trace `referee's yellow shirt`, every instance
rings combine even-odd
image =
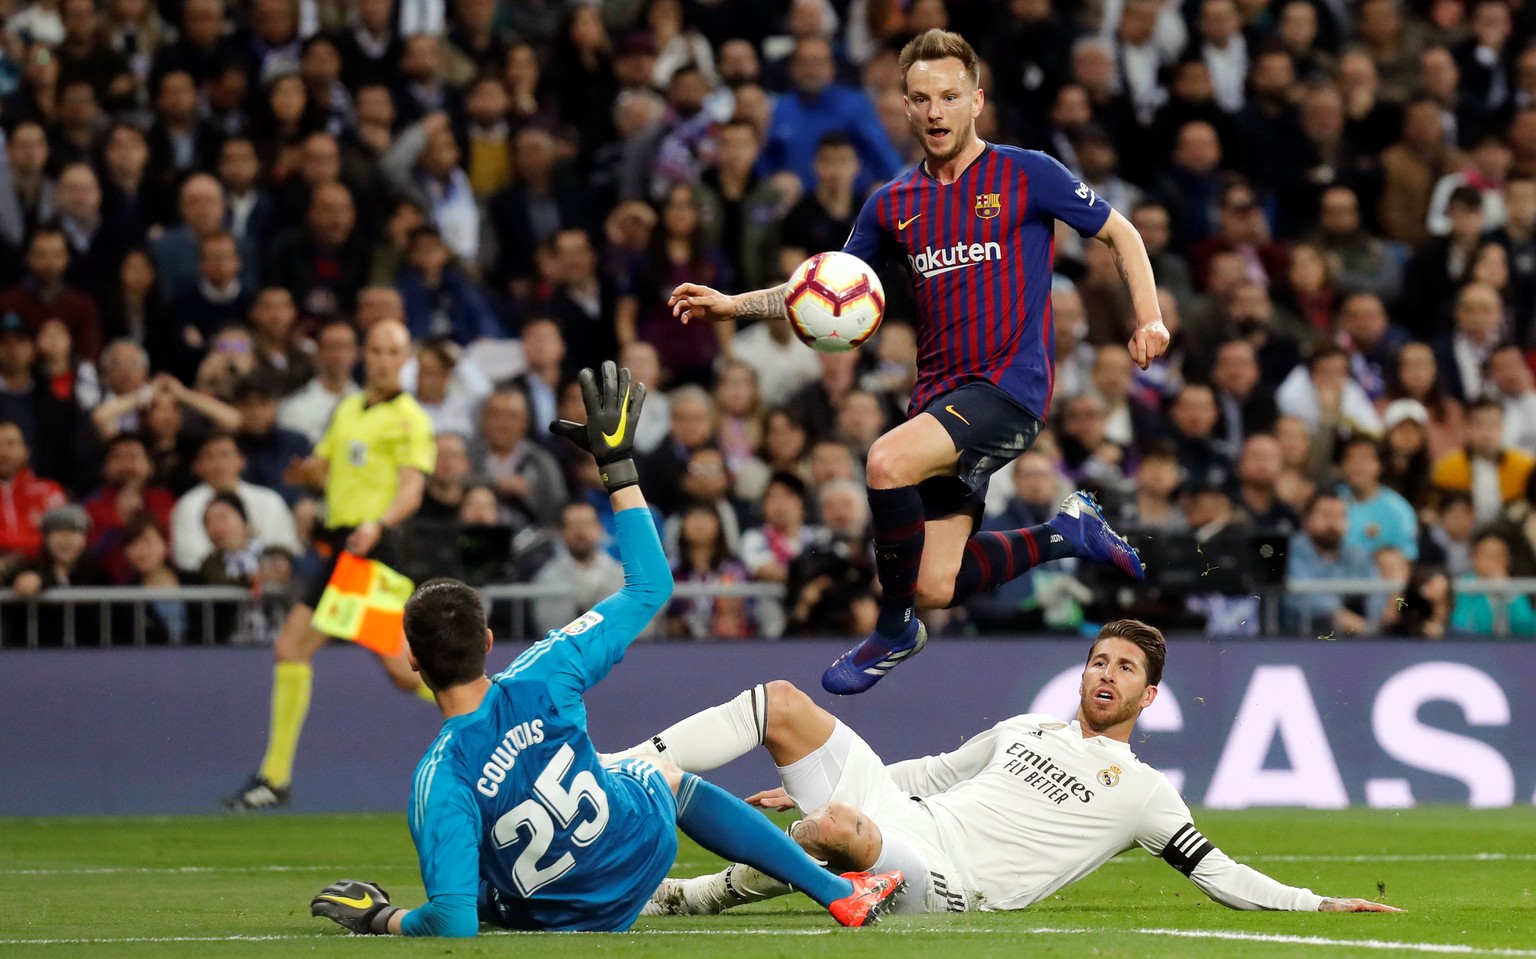
[[[367,404],[365,391],[344,398],[336,408],[327,429],[314,452],[330,463],[325,489],[328,528],[351,527],[380,519],[397,493],[399,468],[412,467],[429,476],[435,468],[436,448],[432,422],[413,396],[402,392],[385,401]]]

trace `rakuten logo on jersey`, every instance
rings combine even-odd
[[[930,246],[915,255],[909,255],[909,262],[914,272],[926,278],[985,262],[1003,259],[1000,243],[993,241],[984,243],[957,243],[949,247],[936,249]]]

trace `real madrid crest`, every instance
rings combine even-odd
[[[1122,770],[1117,765],[1111,765],[1097,772],[1096,777],[1097,781],[1102,785],[1106,787],[1113,787],[1117,785],[1120,780]]]
[[[985,193],[977,195],[975,210],[977,216],[981,218],[990,219],[998,216],[1001,209],[1001,193]]]

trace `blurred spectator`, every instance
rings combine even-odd
[[[1188,482],[1195,485],[1224,485],[1230,480],[1238,451],[1225,440],[1217,437],[1215,431],[1218,422],[1219,412],[1211,387],[1198,384],[1186,384],[1170,405],[1168,413],[1169,434],[1179,451],[1179,459]]]
[[[276,381],[284,398],[308,383],[313,372],[313,363],[310,351],[300,346],[295,336],[296,311],[290,292],[279,287],[267,287],[257,293],[249,312],[249,319],[257,370]]]
[[[772,124],[758,166],[765,175],[788,169],[810,188],[815,188],[814,155],[822,136],[837,129],[853,138],[862,166],[861,187],[887,180],[896,174],[902,162],[877,119],[871,103],[862,91],[835,83],[836,67],[830,43],[818,36],[801,38],[790,60],[790,76],[795,90],[779,97],[775,103]]]
[[[1454,630],[1478,636],[1509,635],[1520,637],[1536,637],[1536,611],[1528,595],[1475,591],[1464,588],[1457,592],[1451,623]],[[1493,585],[1510,577],[1510,546],[1502,537],[1493,533],[1484,533],[1477,537],[1471,549],[1471,574],[1465,578],[1481,586]]]
[[[833,436],[850,447],[860,459],[864,458],[876,439],[887,429],[886,412],[877,396],[866,390],[855,388],[844,394],[837,404]]]
[[[774,182],[758,176],[754,171],[759,145],[756,129],[746,120],[733,120],[720,129],[717,163],[700,177],[699,198],[709,244],[722,248],[732,279],[742,289],[761,289],[780,268],[780,224],[783,198]]]
[[[1395,360],[1394,368],[1388,378],[1386,399],[1390,402],[1407,399],[1419,403],[1429,417],[1423,424],[1426,430],[1429,456],[1432,462],[1461,445],[1464,427],[1462,405],[1445,391],[1435,354],[1428,345],[1420,342],[1408,342],[1400,349]]]
[[[781,472],[804,477],[807,473],[808,436],[805,427],[795,415],[782,408],[775,408],[770,410],[764,418],[763,439],[758,456],[773,473]]]
[[[48,319],[40,326],[35,340],[37,349],[36,374],[58,400],[70,401],[81,410],[93,408],[101,400],[101,386],[95,365],[77,356],[74,352],[68,329],[60,319]]]
[[[619,285],[616,281],[599,273],[597,259],[588,234],[583,229],[568,227],[559,231],[551,240],[551,250],[559,272],[559,284],[542,307],[555,319],[564,338],[565,368],[568,373],[585,368],[599,369],[602,361],[617,355],[619,340],[614,317],[620,301]]]
[[[781,239],[784,247],[803,257],[841,248],[851,232],[858,209],[854,190],[860,171],[858,151],[848,133],[833,131],[824,135],[818,143],[813,164],[815,183],[785,217],[781,230]],[[757,288],[743,281],[742,289]]]
[[[979,593],[964,604],[967,615],[984,632],[1012,632],[1046,624],[1051,618],[1051,582],[1054,575],[1070,575],[1074,564],[1069,560],[1061,567],[1034,569],[994,590]],[[981,525],[983,531],[1013,531],[1039,526],[1055,516],[1067,490],[1062,476],[1048,457],[1036,450],[1024,453],[1012,466],[1012,492],[1001,511],[985,516]]]
[[[1517,501],[1525,495],[1527,481],[1536,463],[1536,458],[1528,451],[1503,447],[1504,414],[1502,405],[1497,400],[1479,399],[1468,406],[1464,446],[1437,459],[1431,472],[1431,482],[1441,490],[1467,492],[1471,494],[1477,523],[1487,523],[1496,518],[1507,504]]]
[[[124,529],[141,516],[147,517],[162,528],[169,527],[176,498],[167,488],[153,483],[153,467],[142,437],[132,433],[121,433],[107,442],[103,451],[102,486],[82,499],[81,504],[91,521],[89,544],[92,558],[113,582],[122,583],[130,578],[129,565],[125,553]]]
[[[429,218],[452,254],[467,263],[475,263],[479,255],[481,228],[481,214],[468,176],[461,166],[462,156],[447,113],[435,112],[402,133],[381,161],[381,171],[396,191],[429,212]],[[408,47],[435,45],[435,41],[412,38]]]
[[[229,231],[239,242],[258,249],[264,249],[271,238],[277,212],[274,197],[260,184],[261,167],[255,144],[246,136],[230,136],[222,142],[217,166],[218,176],[224,191],[229,223]]]
[[[1430,491],[1429,474],[1432,461],[1428,451],[1428,412],[1418,400],[1400,399],[1388,404],[1383,417],[1385,429],[1382,470],[1382,483],[1398,493],[1416,510],[1427,506]]]
[[[246,462],[233,435],[215,432],[202,441],[192,467],[201,482],[178,499],[171,515],[172,540],[176,568],[190,572],[198,570],[213,549],[204,525],[204,512],[210,501],[218,494],[233,494],[243,505],[251,533],[265,544],[285,548],[296,556],[301,552],[290,507],[276,491],[241,480]]]
[[[518,513],[522,525],[535,524],[548,527],[554,523],[567,496],[565,484],[558,464],[552,455],[530,439],[529,409],[526,395],[519,389],[504,387],[495,390],[484,401],[479,414],[479,430],[470,449],[474,472],[492,485],[500,499]]]
[[[436,433],[437,458],[433,472],[426,481],[419,516],[425,521],[451,521],[457,517],[469,486],[471,468],[468,452],[468,441],[465,434],[445,431],[439,428]]]
[[[1347,579],[1373,579],[1376,570],[1367,556],[1345,541],[1349,525],[1346,503],[1337,494],[1320,490],[1311,497],[1303,514],[1301,530],[1291,536],[1287,559],[1287,578],[1292,583],[1308,583]],[[1352,600],[1348,602],[1338,593],[1289,593],[1285,598],[1285,611],[1295,628],[1310,631],[1316,629],[1353,635],[1365,632],[1370,627],[1361,606]]]
[[[1427,237],[1426,225],[1432,189],[1439,178],[1462,167],[1462,157],[1443,122],[1440,104],[1432,95],[1424,94],[1411,99],[1404,107],[1402,133],[1398,140],[1382,152],[1380,159],[1383,183],[1378,209],[1379,222],[1386,240],[1417,246]],[[1479,214],[1481,199],[1473,192]]]
[[[647,400],[642,410],[640,425],[636,433],[636,451],[643,455],[654,453],[667,439],[671,425],[671,401],[669,396],[661,390],[661,372],[657,352],[651,344],[641,340],[636,340],[622,346],[619,353],[619,365],[631,370],[633,382],[646,384],[648,391]]]
[[[175,365],[178,371],[194,369],[204,354],[208,343],[221,328],[245,322],[256,292],[242,284],[240,257],[235,239],[227,232],[217,231],[200,238],[198,245],[198,275],[196,285],[189,291],[171,301],[171,314],[181,326],[180,348],[186,357]]]
[[[215,493],[204,509],[202,520],[205,532],[212,548],[198,569],[198,580],[207,585],[251,586],[259,574],[262,543],[252,537],[242,499],[232,492]]]
[[[1404,497],[1381,483],[1382,466],[1380,449],[1373,438],[1357,435],[1342,445],[1340,459],[1341,484],[1338,493],[1347,505],[1349,527],[1345,542],[1369,557],[1383,549],[1395,549],[1411,562],[1418,558],[1418,521],[1413,508]]]
[[[1434,344],[1435,358],[1448,395],[1464,403],[1483,395],[1483,370],[1491,352],[1500,340],[1500,330],[1504,322],[1503,307],[1496,290],[1484,283],[1472,282],[1461,288],[1455,299],[1455,330],[1442,335]]]
[[[147,516],[141,514],[127,524],[122,533],[122,547],[128,570],[128,579],[119,583],[157,589],[175,589],[181,585],[181,578],[168,562],[169,548],[164,529]],[[145,634],[148,643],[166,642],[180,643],[187,634],[188,618],[185,604],[174,601],[161,600],[145,604],[146,611]]]
[[[195,292],[200,281],[201,258],[200,253],[203,240],[223,231],[226,212],[222,187],[213,176],[197,173],[186,178],[179,189],[180,224],[168,229],[153,242],[151,249],[159,292],[163,302],[169,304]],[[257,251],[251,246],[242,247],[237,241],[239,279],[243,288],[254,291],[259,281]]]
[[[1387,311],[1382,301],[1375,293],[1356,292],[1345,295],[1338,312],[1336,342],[1348,352],[1352,378],[1359,383],[1373,402],[1380,402],[1386,391],[1389,370],[1395,356],[1408,341],[1408,335],[1389,321]]]
[[[1513,177],[1506,186],[1504,193],[1508,216],[1504,225],[1488,234],[1487,240],[1504,247],[1511,292],[1508,298],[1513,339],[1521,343],[1528,342],[1536,306],[1536,179],[1527,174]],[[1532,120],[1536,122],[1536,113],[1532,113]]]
[[[1092,392],[1065,399],[1060,408],[1062,465],[1067,476],[1076,485],[1100,491],[1115,488],[1124,481],[1128,465],[1126,449],[1108,439],[1106,433],[1107,409],[1102,399]]]
[[[1485,373],[1485,391],[1503,406],[1505,420],[1504,446],[1517,449],[1536,450],[1536,379],[1522,351],[1513,343],[1505,342],[1495,347],[1487,358]]]
[[[1318,243],[1338,264],[1337,279],[1340,289],[1346,292],[1369,292],[1385,299],[1392,299],[1398,294],[1402,281],[1402,264],[1392,253],[1384,242],[1365,230],[1362,224],[1358,194],[1347,185],[1334,185],[1323,191],[1320,202]]]
[[[1313,429],[1339,433],[1343,435],[1362,434],[1377,437],[1383,432],[1380,415],[1359,383],[1350,378],[1349,356],[1337,346],[1325,343],[1314,349],[1305,366],[1297,367],[1280,386],[1275,398],[1281,413],[1301,420]]]
[[[512,384],[523,390],[528,397],[533,423],[533,432],[542,438],[549,436],[549,423],[557,417],[558,391],[566,373],[564,362],[567,348],[559,326],[553,319],[537,315],[524,321],[520,336],[527,370],[512,379]]]
[[[400,60],[402,41],[394,29],[393,4],[388,0],[358,0],[346,30],[337,37],[343,60],[342,82],[352,89],[367,84],[388,84],[392,78],[392,68]]]
[[[1260,433],[1249,437],[1243,444],[1235,475],[1237,482],[1234,506],[1245,512],[1254,525],[1266,529],[1274,529],[1289,534],[1300,526],[1300,518],[1292,508],[1280,498],[1276,488],[1284,468],[1280,443],[1272,434]]]
[[[717,443],[726,458],[727,467],[737,481],[737,495],[743,495],[743,485],[751,488],[750,499],[757,500],[764,494],[768,473],[756,457],[756,451],[761,443],[761,419],[763,408],[754,371],[746,364],[732,360],[722,364],[714,394],[719,416]]]
[[[683,386],[670,395],[670,428],[666,439],[651,453],[642,457],[638,462],[651,502],[666,515],[674,514],[681,505],[681,488],[692,453],[712,442],[718,428],[717,414],[712,397],[699,386]]]
[[[1457,285],[1468,272],[1484,228],[1480,194],[1473,187],[1462,187],[1452,192],[1447,208],[1451,226],[1447,235],[1431,238],[1422,244],[1407,268],[1402,302],[1403,326],[1418,339],[1431,339],[1437,334],[1440,319],[1455,296]]]
[[[558,164],[553,136],[539,127],[527,127],[516,132],[513,142],[513,167],[515,174],[512,184],[489,200],[486,211],[486,222],[495,245],[480,251],[480,260],[487,274],[498,279],[514,299],[525,299],[530,292],[534,249],[557,234],[560,229],[584,225],[585,208],[581,188],[564,167]]]
[[[0,313],[17,315],[30,331],[35,332],[44,319],[55,318],[63,320],[80,355],[94,361],[99,355],[102,343],[102,331],[99,311],[90,297],[65,282],[70,260],[68,240],[63,230],[53,226],[41,226],[31,231],[25,260],[27,272],[22,281],[0,293]]]
[[[1119,519],[1140,528],[1176,532],[1187,529],[1187,519],[1175,498],[1181,484],[1180,458],[1177,446],[1168,441],[1155,441],[1145,448],[1135,475],[1133,494],[1120,508]],[[1046,505],[1055,506],[1054,496],[1050,504],[1038,504],[1042,510]]]
[[[729,550],[719,512],[709,504],[694,504],[682,510],[673,576],[678,583],[727,584],[744,582],[749,579],[747,571]],[[673,639],[710,640],[747,639],[757,634],[752,600],[735,597],[702,596],[697,598],[674,598],[667,610],[667,635]]]
[[[5,313],[0,319],[0,419],[14,423],[21,432],[26,446],[31,452],[31,465],[38,475],[73,484],[77,479],[74,449],[78,408],[70,399],[60,399],[47,384],[37,380],[34,364],[38,352],[32,333],[15,313]]]
[[[42,542],[42,521],[45,514],[56,507],[66,505],[67,497],[57,482],[34,475],[29,465],[29,448],[21,429],[14,421],[0,419],[0,572],[7,573],[21,562],[35,559]]]
[[[416,379],[413,391],[436,431],[445,431],[468,435],[472,433],[475,410],[492,389],[492,384],[473,363],[464,359],[460,347],[450,339],[435,338],[423,341],[416,351]]]
[[[116,222],[109,222],[102,216],[102,191],[97,175],[88,163],[73,163],[61,170],[58,181],[58,223],[65,236],[69,249],[69,264],[65,277],[66,282],[88,295],[99,304],[111,286],[131,238],[123,234]]]
[[[1245,265],[1246,277],[1249,281],[1263,285],[1279,281],[1284,274],[1287,254],[1284,248],[1272,241],[1263,210],[1252,187],[1242,180],[1228,184],[1221,194],[1219,224],[1214,235],[1190,246],[1191,264],[1197,286],[1202,289],[1206,287],[1210,272],[1211,260],[1217,253],[1234,252],[1241,254]],[[1208,4],[1231,5],[1231,0],[1207,0]]]
[[[1211,376],[1211,383],[1218,408],[1219,422],[1216,433],[1234,449],[1242,447],[1246,437],[1272,430],[1278,415],[1274,394],[1260,386],[1260,370],[1253,345],[1248,340],[1229,340],[1217,346]]]
[[[57,186],[48,166],[50,149],[47,135],[39,120],[23,119],[10,130],[5,143],[7,162],[5,172],[0,174],[0,234],[12,248],[19,249],[32,230],[54,218]],[[40,56],[51,62],[51,54],[45,49]],[[7,268],[5,276],[14,277],[13,268]]]
[[[817,492],[817,511],[826,533],[791,563],[786,594],[794,600],[787,612],[786,634],[795,636],[855,633],[872,625],[879,609],[873,595],[874,579],[868,523],[868,508],[864,490],[852,480],[833,480],[822,485]]]
[[[1425,639],[1442,639],[1450,631],[1452,610],[1457,604],[1450,578],[1441,567],[1419,564],[1414,564],[1399,601],[1387,603],[1382,615],[1381,629],[1386,635]]]
[[[822,368],[817,354],[795,338],[787,321],[765,319],[754,324],[736,335],[732,342],[732,356],[753,369],[757,376],[763,403],[770,407],[782,406],[816,379]]]
[[[278,425],[277,414],[282,393],[280,385],[270,374],[256,372],[240,380],[234,391],[234,404],[240,415],[238,439],[245,466],[241,474],[243,481],[275,489],[291,505],[302,496],[302,488],[288,482],[286,476],[293,464],[309,457],[313,445],[303,435]]]
[[[654,232],[643,275],[637,278],[632,311],[621,309],[617,321],[619,340],[626,343],[637,336],[656,346],[663,370],[672,384],[708,382],[715,357],[730,344],[735,325],[730,322],[679,324],[667,301],[678,284],[690,282],[717,287],[730,287],[734,282],[723,254],[707,245],[698,194],[688,185],[674,185],[667,192],[659,208],[659,228]],[[632,314],[632,324],[625,319]]]
[[[41,520],[42,546],[37,560],[23,564],[7,577],[7,585],[23,598],[31,598],[46,590],[110,585],[108,581],[86,552],[90,521],[84,510],[74,505],[61,505],[48,510]],[[36,610],[38,644],[45,646],[63,645],[66,637],[81,642],[101,643],[100,614],[98,606],[86,604],[70,610],[73,631],[64,630],[64,607],[46,605]],[[8,625],[7,632],[11,634],[13,626]]]
[[[1290,251],[1277,300],[1280,306],[1295,314],[1314,336],[1326,336],[1332,329],[1337,293],[1330,264],[1319,246],[1304,242],[1295,244]]]
[[[604,532],[596,510],[586,502],[569,502],[561,509],[559,526],[561,549],[539,571],[532,583],[555,595],[545,595],[533,603],[534,628],[541,634],[556,629],[572,621],[599,601],[622,587],[625,576],[621,564],[601,548]]]
[[[407,325],[414,339],[446,337],[463,346],[484,338],[498,338],[503,335],[498,321],[483,293],[452,261],[454,255],[437,228],[423,226],[412,231],[408,241],[405,269],[400,272],[396,285],[404,301]]]
[[[734,481],[721,451],[716,446],[709,445],[693,450],[689,457],[682,476],[679,492],[683,506],[707,505],[718,513],[728,549],[734,555],[739,551],[741,538],[741,508],[731,495]],[[679,519],[675,513],[667,521],[663,531],[663,542],[670,548],[676,548],[679,536]]]
[[[358,292],[366,282],[368,265],[367,254],[368,238],[356,230],[357,216],[350,189],[340,183],[327,183],[316,188],[310,201],[304,226],[278,235],[271,246],[267,263],[268,283],[289,289],[302,316],[314,319],[330,319],[350,310],[357,304]]]
[[[117,282],[105,295],[102,302],[104,335],[109,339],[125,338],[140,346],[152,345],[159,356],[171,356],[175,340],[175,324],[169,321],[164,303],[156,287],[155,267],[147,251],[136,247],[127,251],[116,271]]]

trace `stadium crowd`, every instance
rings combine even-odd
[[[1465,581],[1536,575],[1536,12],[1498,0],[1071,0],[250,0],[0,0],[0,572],[20,596],[85,585],[239,584],[277,597],[313,557],[317,496],[299,471],[340,399],[359,389],[359,337],[382,318],[403,319],[417,342],[403,378],[435,426],[438,459],[410,533],[422,574],[455,572],[475,583],[529,581],[559,588],[526,611],[530,630],[558,626],[622,583],[607,500],[591,460],[547,434],[553,417],[583,418],[574,372],[615,356],[652,389],[639,438],[640,468],[680,582],[782,582],[787,597],[678,599],[652,632],[689,639],[867,632],[876,607],[861,464],[871,442],[906,412],[918,350],[907,280],[887,275],[888,315],[876,342],[852,354],[816,355],[781,323],[678,325],[665,298],[683,280],[739,291],[781,282],[806,255],[842,246],[864,194],[919,156],[906,128],[896,52],[913,32],[947,26],[975,41],[985,60],[980,136],[1048,151],[1136,224],[1152,256],[1173,348],[1144,372],[1126,355],[1131,312],[1108,250],[1061,233],[1052,299],[1057,360],[1052,419],[1036,448],[993,482],[986,526],[1009,530],[1045,521],[1071,487],[1093,488],[1146,554],[1153,586],[1130,601],[1226,634],[1257,631],[1256,591],[1282,583],[1355,577],[1408,581],[1402,597],[1293,594],[1279,607],[1289,632],[1536,635],[1531,600],[1465,590]],[[1112,596],[1066,563],[1049,566],[950,615],[949,629],[1073,628]],[[155,639],[188,638],[175,602],[149,607]]]

